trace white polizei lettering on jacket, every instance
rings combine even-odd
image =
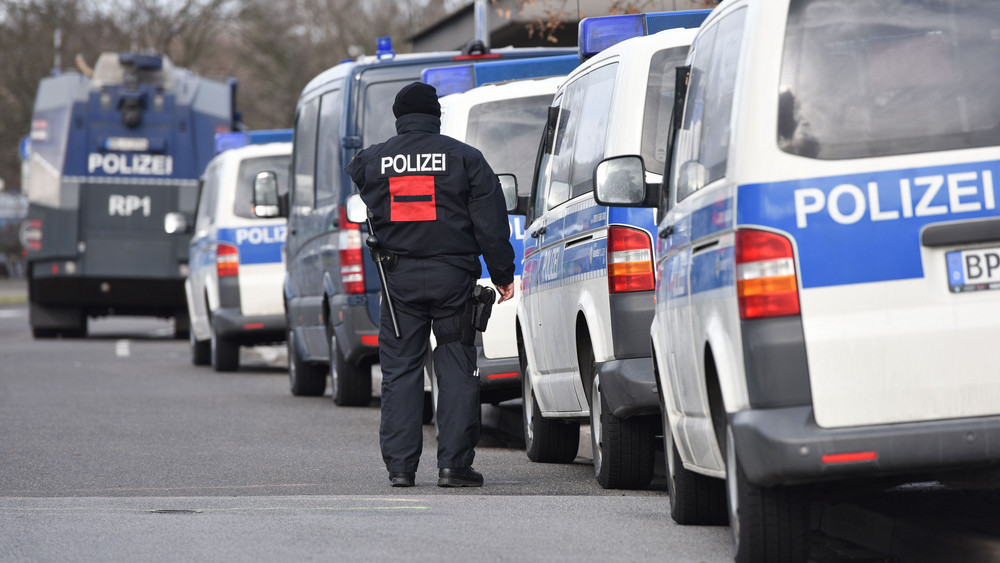
[[[421,153],[413,155],[399,155],[382,157],[380,162],[381,168],[381,174],[386,174],[388,168],[397,174],[428,172],[447,172],[447,161],[445,153]]]
[[[856,224],[867,216],[873,222],[898,220],[902,218],[922,217],[962,213],[971,213],[997,208],[992,171],[983,170],[900,179],[898,183],[898,202],[894,208],[884,202],[896,202],[896,197],[886,197],[895,186],[881,185],[876,182],[868,182],[865,188],[849,183],[837,185],[828,194],[819,188],[811,187],[794,190],[794,200],[797,228],[808,228],[808,216],[825,211],[834,222],[844,225]],[[947,192],[947,201],[933,203],[943,189]]]

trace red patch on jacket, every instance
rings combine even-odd
[[[433,176],[397,176],[389,178],[389,185],[391,201],[390,210],[390,221],[395,222],[424,221],[436,221],[435,189]]]

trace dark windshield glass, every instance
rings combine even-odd
[[[286,193],[288,189],[288,180],[291,155],[281,155],[279,156],[260,157],[243,160],[240,165],[236,190],[236,200],[234,204],[234,214],[240,217],[249,218],[257,218],[252,212],[253,202],[253,190],[255,179],[258,173],[267,171],[274,172],[277,177],[278,185],[278,193]]]
[[[646,170],[660,175],[664,169],[671,114],[673,109],[676,77],[676,67],[684,65],[689,47],[676,47],[659,51],[652,56],[649,69],[642,129],[641,152]]]
[[[480,104],[472,108],[469,115],[466,143],[480,150],[496,173],[511,173],[516,175],[520,191],[524,195],[530,191],[532,172],[540,138],[545,125],[548,108],[552,101],[551,94],[532,97],[504,100]]]
[[[796,155],[824,159],[848,159],[966,148],[1000,144],[1000,22],[1000,1],[994,0],[791,0],[786,32],[779,98],[778,142],[782,150]]]
[[[363,131],[363,143],[365,147],[374,144],[383,142],[396,135],[395,118],[391,108],[400,89],[408,83],[413,82],[413,78],[401,80],[375,83],[370,85],[366,88],[364,98]]]

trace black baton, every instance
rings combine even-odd
[[[367,223],[369,230],[369,236],[366,241],[366,243],[372,251],[373,258],[377,267],[384,297],[388,307],[395,336],[399,338],[401,337],[395,312],[393,301],[389,291],[383,264],[383,258],[379,248],[379,243],[374,231],[371,219],[371,211],[368,209]]]

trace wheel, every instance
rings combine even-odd
[[[322,396],[325,391],[326,383],[326,370],[321,367],[305,362],[298,353],[294,330],[289,327],[286,341],[287,345],[289,366],[288,367],[291,393],[295,396]]]
[[[200,366],[209,365],[211,362],[211,341],[198,341],[195,336],[193,330],[189,330],[188,335],[192,361],[193,365]]]
[[[791,487],[762,487],[749,483],[737,457],[732,430],[727,427],[726,438],[726,486],[730,525],[735,547],[735,562],[740,563],[763,562],[805,562],[808,557],[808,503],[801,490]]]
[[[680,525],[721,525],[727,523],[728,515],[726,501],[726,489],[724,480],[699,474],[684,468],[675,442],[671,433],[665,406],[663,410],[664,446],[668,477],[668,489],[672,519]]]
[[[183,339],[188,338],[191,331],[190,328],[190,319],[187,309],[176,311],[174,318],[174,337],[177,339]]]
[[[239,345],[235,340],[220,335],[217,321],[213,318],[212,325],[212,330],[210,342],[210,349],[211,363],[215,371],[220,372],[226,372],[238,370],[239,364]]]
[[[646,489],[653,477],[655,448],[653,427],[649,416],[637,416],[626,419],[619,418],[610,412],[605,398],[601,390],[599,374],[594,373],[592,388],[591,431],[595,474],[598,482],[604,489]]]
[[[521,366],[523,397],[523,422],[527,457],[532,461],[547,463],[570,463],[575,459],[579,446],[579,422],[565,422],[545,419],[542,415],[535,399],[523,344],[519,343],[519,359]]]
[[[358,365],[352,364],[346,361],[338,346],[334,332],[330,329],[329,347],[331,387],[333,402],[339,406],[366,406],[371,403],[371,365],[366,359]]]

